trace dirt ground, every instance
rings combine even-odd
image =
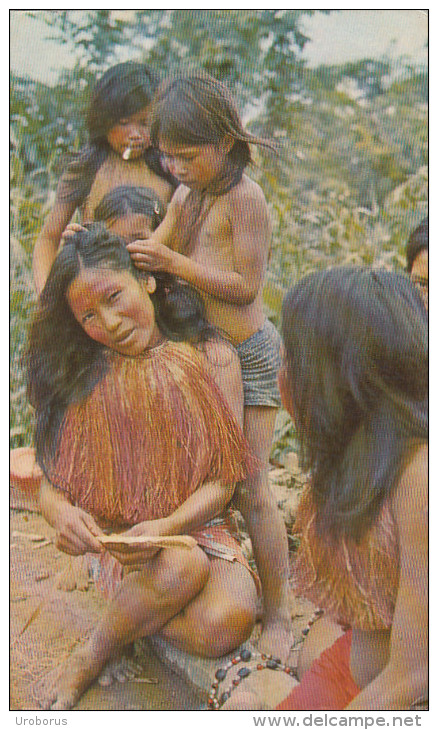
[[[65,592],[56,587],[58,573],[69,568],[69,559],[52,545],[33,541],[25,535],[53,536],[53,531],[40,515],[31,512],[11,510],[10,633],[11,646],[10,657],[10,710],[34,710],[39,708],[33,689],[34,682],[59,663],[90,630],[97,618],[103,605],[103,600],[91,583],[86,591]],[[96,682],[85,694],[74,709],[79,710],[197,710],[204,704],[205,697],[162,664],[151,650],[150,656],[143,656],[140,661],[145,670],[139,678],[158,680],[153,684],[138,682],[115,683],[109,687],[102,687]]]
[[[10,708],[14,710],[34,710],[39,708],[34,692],[34,683],[67,656],[75,645],[82,641],[96,621],[105,602],[90,581],[87,590],[64,591],[57,587],[60,574],[71,569],[68,556],[58,551],[49,540],[54,534],[52,529],[38,513],[12,508],[10,528],[10,637],[11,643]],[[75,710],[195,710],[203,708],[206,697],[165,666],[150,649],[143,652],[139,661],[144,671],[136,680],[102,687],[96,682],[81,698]],[[283,470],[272,471],[272,482],[287,524],[292,520],[298,498],[297,489],[291,489],[290,476]],[[295,636],[303,628],[311,612],[310,604],[299,602],[294,624]]]

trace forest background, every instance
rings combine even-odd
[[[10,188],[11,448],[32,444],[33,413],[26,399],[23,365],[28,321],[35,303],[31,272],[31,255],[36,237],[54,201],[56,185],[67,158],[85,142],[84,114],[90,90],[97,76],[120,59],[143,60],[163,77],[173,72],[201,68],[231,87],[248,128],[277,142],[278,155],[256,149],[249,173],[263,188],[274,221],[274,236],[264,296],[267,313],[277,325],[284,292],[307,272],[332,265],[361,263],[402,270],[405,264],[404,249],[410,232],[427,214],[428,176],[428,78],[426,65],[385,54],[348,63],[310,67],[303,54],[309,39],[303,31],[303,20],[315,10],[143,10],[120,13],[110,10],[74,11],[38,11],[34,13],[52,29],[59,42],[74,51],[74,64],[59,75],[55,83],[47,84],[16,73],[11,74]],[[279,412],[272,456],[279,463],[286,452],[297,448],[293,427],[286,412]]]

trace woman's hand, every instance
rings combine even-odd
[[[176,254],[167,246],[150,240],[140,239],[128,244],[127,248],[137,268],[149,271],[165,271],[169,273],[174,273],[173,268]]]
[[[57,513],[53,525],[56,531],[55,545],[59,549],[71,555],[82,555],[88,552],[94,553],[98,553],[102,552],[102,547],[96,536],[104,534],[91,516],[83,510],[66,502],[60,502],[57,508]]]
[[[77,223],[69,223],[62,233],[61,241],[61,245],[67,240],[79,232],[88,230],[85,227]]]
[[[142,569],[147,562],[158,553],[161,548],[154,546],[150,546],[143,544],[133,545],[121,544],[115,545],[106,545],[106,549],[123,565],[135,569]],[[120,534],[127,537],[140,536],[144,535],[157,537],[168,534],[166,530],[166,522],[164,518],[140,523],[129,530]]]

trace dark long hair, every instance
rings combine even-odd
[[[269,141],[252,135],[245,130],[233,99],[226,86],[204,73],[197,73],[184,76],[180,76],[162,83],[159,88],[152,107],[151,135],[154,146],[158,147],[160,138],[182,145],[192,145],[219,144],[227,134],[234,139],[234,144],[229,153],[229,160],[243,171],[251,161],[250,144],[261,145],[274,150],[274,146]]]
[[[108,69],[96,83],[89,103],[86,120],[86,124],[89,140],[69,165],[61,181],[58,194],[63,200],[75,202],[77,208],[81,205],[90,191],[95,175],[109,154],[110,146],[107,140],[107,133],[124,118],[128,118],[151,104],[158,85],[158,78],[146,65],[134,62],[119,63]],[[158,149],[154,147],[150,147],[145,150],[143,157],[150,170],[176,187],[176,182],[172,175],[163,167]]]
[[[82,269],[101,269],[126,270],[139,280],[147,276],[135,267],[122,239],[110,233],[101,225],[94,224],[68,239],[58,254],[39,299],[36,312],[30,327],[27,357],[27,379],[29,400],[36,410],[36,425],[35,442],[38,461],[44,470],[45,460],[52,455],[57,441],[57,435],[66,409],[70,404],[84,400],[106,372],[107,348],[91,339],[76,320],[68,304],[67,295],[70,286]],[[214,332],[205,319],[202,300],[194,290],[168,274],[154,274],[157,283],[156,290],[151,296],[159,329],[168,339],[199,343],[211,338]]]
[[[381,270],[347,267],[340,267],[306,276],[286,296],[283,307],[282,326],[285,350],[285,363],[294,417],[300,442],[303,467],[310,472],[312,488],[316,500],[318,529],[336,539],[346,534],[358,540],[375,520],[383,500],[396,484],[411,448],[428,438],[428,392],[427,315],[419,295],[407,276]]]
[[[107,145],[107,133],[124,118],[128,118],[146,107],[151,103],[158,86],[158,77],[142,63],[127,62],[118,64],[108,69],[95,84],[91,97],[88,109],[86,124],[91,144]]]
[[[429,227],[428,218],[427,216],[412,233],[406,247],[406,255],[407,265],[406,269],[408,273],[412,273],[412,268],[416,258],[424,250],[428,250],[428,239]]]
[[[178,249],[188,255],[195,239],[195,232],[199,229],[206,218],[216,196],[224,195],[241,181],[245,168],[251,161],[250,143],[274,149],[273,145],[266,140],[253,136],[244,129],[238,111],[228,90],[223,84],[203,73],[197,73],[172,79],[160,85],[152,107],[151,140],[157,148],[163,140],[181,145],[216,145],[222,142],[227,135],[233,139],[233,144],[225,158],[223,168],[203,191],[191,190],[180,209],[178,221]],[[210,201],[205,205],[207,195],[211,196]]]
[[[132,186],[118,186],[113,189],[103,197],[94,212],[94,216],[95,220],[103,223],[125,217],[132,214],[138,214],[145,215],[151,219],[151,229],[155,230],[162,221],[165,213],[163,205],[154,191],[146,187]]]

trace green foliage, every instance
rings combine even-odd
[[[250,173],[264,189],[274,223],[272,250],[264,297],[268,314],[277,324],[284,292],[304,274],[315,269],[343,263],[362,263],[399,269],[404,266],[404,249],[409,233],[427,213],[428,85],[426,69],[401,65],[395,68],[388,59],[370,59],[334,67],[306,68],[300,53],[308,40],[300,30],[300,19],[314,10],[141,10],[59,10],[34,13],[74,55],[73,70],[63,72],[55,86],[11,76],[11,426],[14,446],[31,442],[32,414],[26,401],[22,365],[27,323],[33,304],[30,265],[33,244],[52,202],[56,183],[66,157],[84,142],[84,112],[95,77],[118,60],[143,60],[163,74],[202,68],[231,87],[250,129],[277,142],[278,155],[254,149],[254,164]],[[296,449],[294,428],[286,413],[279,413],[273,455],[278,460],[285,449]]]

